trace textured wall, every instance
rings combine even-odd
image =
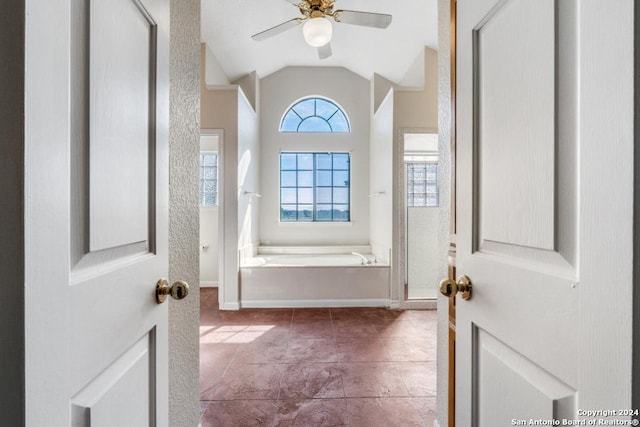
[[[197,426],[199,421],[199,276],[199,252],[198,247],[199,235],[198,180],[200,113],[200,0],[171,0],[170,87],[170,125],[169,142],[170,148],[169,239],[169,273],[171,281],[186,280],[191,286],[191,294],[183,301],[169,301],[169,335],[170,354],[169,363],[169,413],[171,426],[188,427]]]
[[[24,223],[23,197],[24,151],[24,61],[25,1],[3,1],[0,17],[0,86],[0,161],[0,255],[0,269],[3,281],[0,302],[0,365],[0,403],[2,425],[19,426],[24,424]]]
[[[450,62],[451,58],[450,51],[450,0],[438,0],[438,23],[439,31],[438,38],[439,42],[438,57],[438,117],[439,139],[439,149],[441,153],[450,153],[451,125],[451,114],[450,105],[451,97]],[[448,425],[448,353],[449,349],[448,342],[448,298],[438,294],[438,318],[437,367],[438,371],[437,376],[437,403],[438,413],[437,418],[439,425],[443,427]],[[446,179],[450,180],[456,169],[452,164],[447,175],[440,173],[440,180]],[[441,215],[447,215],[446,219],[440,218],[449,222],[449,209],[441,211]],[[449,197],[441,202],[449,204]]]

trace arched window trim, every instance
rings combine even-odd
[[[308,96],[302,97],[290,104],[283,114],[280,121],[279,131],[286,133],[349,133],[351,129],[350,119],[342,106],[333,99],[319,95],[310,95]],[[329,103],[336,107],[336,109],[329,117],[317,116],[316,105],[314,101],[314,113],[315,114],[303,117],[294,109],[300,103],[313,99],[314,100],[320,99]],[[313,118],[318,118],[324,121],[329,126],[329,131],[325,132],[321,131],[310,131],[300,130],[300,126],[307,120]],[[339,112],[344,116],[346,123],[346,130],[334,130],[329,120],[330,120]],[[295,130],[284,130],[284,122],[289,112],[293,112],[300,120]]]

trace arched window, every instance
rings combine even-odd
[[[280,132],[350,132],[350,125],[347,116],[341,107],[337,105],[334,101],[316,96],[301,99],[294,103],[283,116],[280,126]]]

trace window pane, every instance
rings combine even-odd
[[[205,194],[203,204],[206,206],[215,206],[217,203],[217,195],[215,194]]]
[[[281,153],[281,170],[295,170],[296,168],[296,154],[294,153]]]
[[[213,167],[203,167],[202,170],[203,171],[202,178],[207,179],[215,179],[216,177],[217,168]]]
[[[350,127],[347,116],[340,106],[330,100],[315,97],[311,97],[299,101],[290,108],[284,115],[280,127],[280,131],[285,132],[350,132]]]
[[[336,186],[348,186],[349,184],[349,175],[348,171],[334,171],[333,174],[333,185]]]
[[[281,191],[281,203],[284,204],[295,204],[297,201],[296,197],[297,193],[295,188],[282,188]]]
[[[313,188],[299,188],[298,191],[298,203],[301,204],[313,204]]]
[[[331,169],[332,165],[332,155],[327,153],[318,153],[320,154],[316,154],[316,168],[319,169]]]
[[[200,178],[199,193],[199,202],[201,206],[215,206],[217,203],[217,153],[200,153],[200,169],[199,174]]]
[[[313,187],[313,172],[311,171],[302,171],[298,172],[298,184],[296,184],[300,187]]]
[[[202,166],[217,166],[217,155],[212,153],[207,153],[209,154],[203,154],[202,157],[201,162]]]
[[[317,188],[316,191],[316,203],[324,204],[329,203],[331,203],[332,199],[332,193],[331,188]]]
[[[317,97],[316,102],[316,115],[326,119],[330,118],[338,109],[336,105],[331,102]]]
[[[282,171],[281,174],[281,186],[288,187],[292,187],[296,186],[296,179],[297,173],[294,171]]]
[[[349,189],[347,188],[334,188],[333,191],[333,203],[345,204],[348,203],[349,199]]]
[[[298,205],[298,221],[312,221],[313,219],[313,205]]]
[[[426,173],[426,180],[433,181],[437,180],[437,174],[436,170],[428,170]]]
[[[334,205],[333,212],[333,220],[336,221],[336,220],[341,221],[348,221],[349,219],[349,209],[348,205]]]
[[[315,98],[310,98],[297,103],[292,109],[303,119],[307,118],[307,117],[315,115]]]
[[[317,181],[316,180],[316,185],[321,186],[331,186],[332,184],[332,175],[331,171],[317,171],[316,175]]]
[[[349,168],[349,155],[345,153],[346,154],[333,154],[333,169],[348,170]]]
[[[296,205],[282,205],[281,210],[281,215],[280,217],[281,221],[296,221],[297,219],[297,214]]]
[[[314,117],[309,117],[303,120],[301,124],[299,125],[298,130],[300,132],[331,132],[332,130],[328,122],[321,118],[313,116]]]
[[[283,120],[281,126],[281,131],[286,132],[296,132],[301,121],[300,117],[292,110],[288,111]]]
[[[329,204],[321,204],[317,205],[316,206],[316,219],[319,221],[330,221],[332,218],[332,212],[331,205]]]
[[[414,206],[419,207],[424,207],[426,204],[426,198],[424,194],[418,194],[414,195]]]
[[[283,167],[288,160],[292,170],[281,170],[281,221],[349,221],[350,210],[349,206],[350,200],[349,181],[350,165],[348,153],[281,153],[281,163]],[[291,159],[295,158],[295,162]]]
[[[334,132],[349,132],[349,125],[345,115],[341,111],[337,111],[329,120],[329,122]]]
[[[418,207],[438,207],[437,163],[413,163],[407,164],[407,205]]]
[[[298,164],[297,166],[298,170],[313,170],[313,153],[301,153],[297,155]]]

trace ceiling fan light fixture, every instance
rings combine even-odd
[[[332,26],[328,19],[321,17],[309,19],[303,26],[303,35],[306,42],[311,46],[316,47],[320,47],[324,46],[331,41],[332,33]]]

